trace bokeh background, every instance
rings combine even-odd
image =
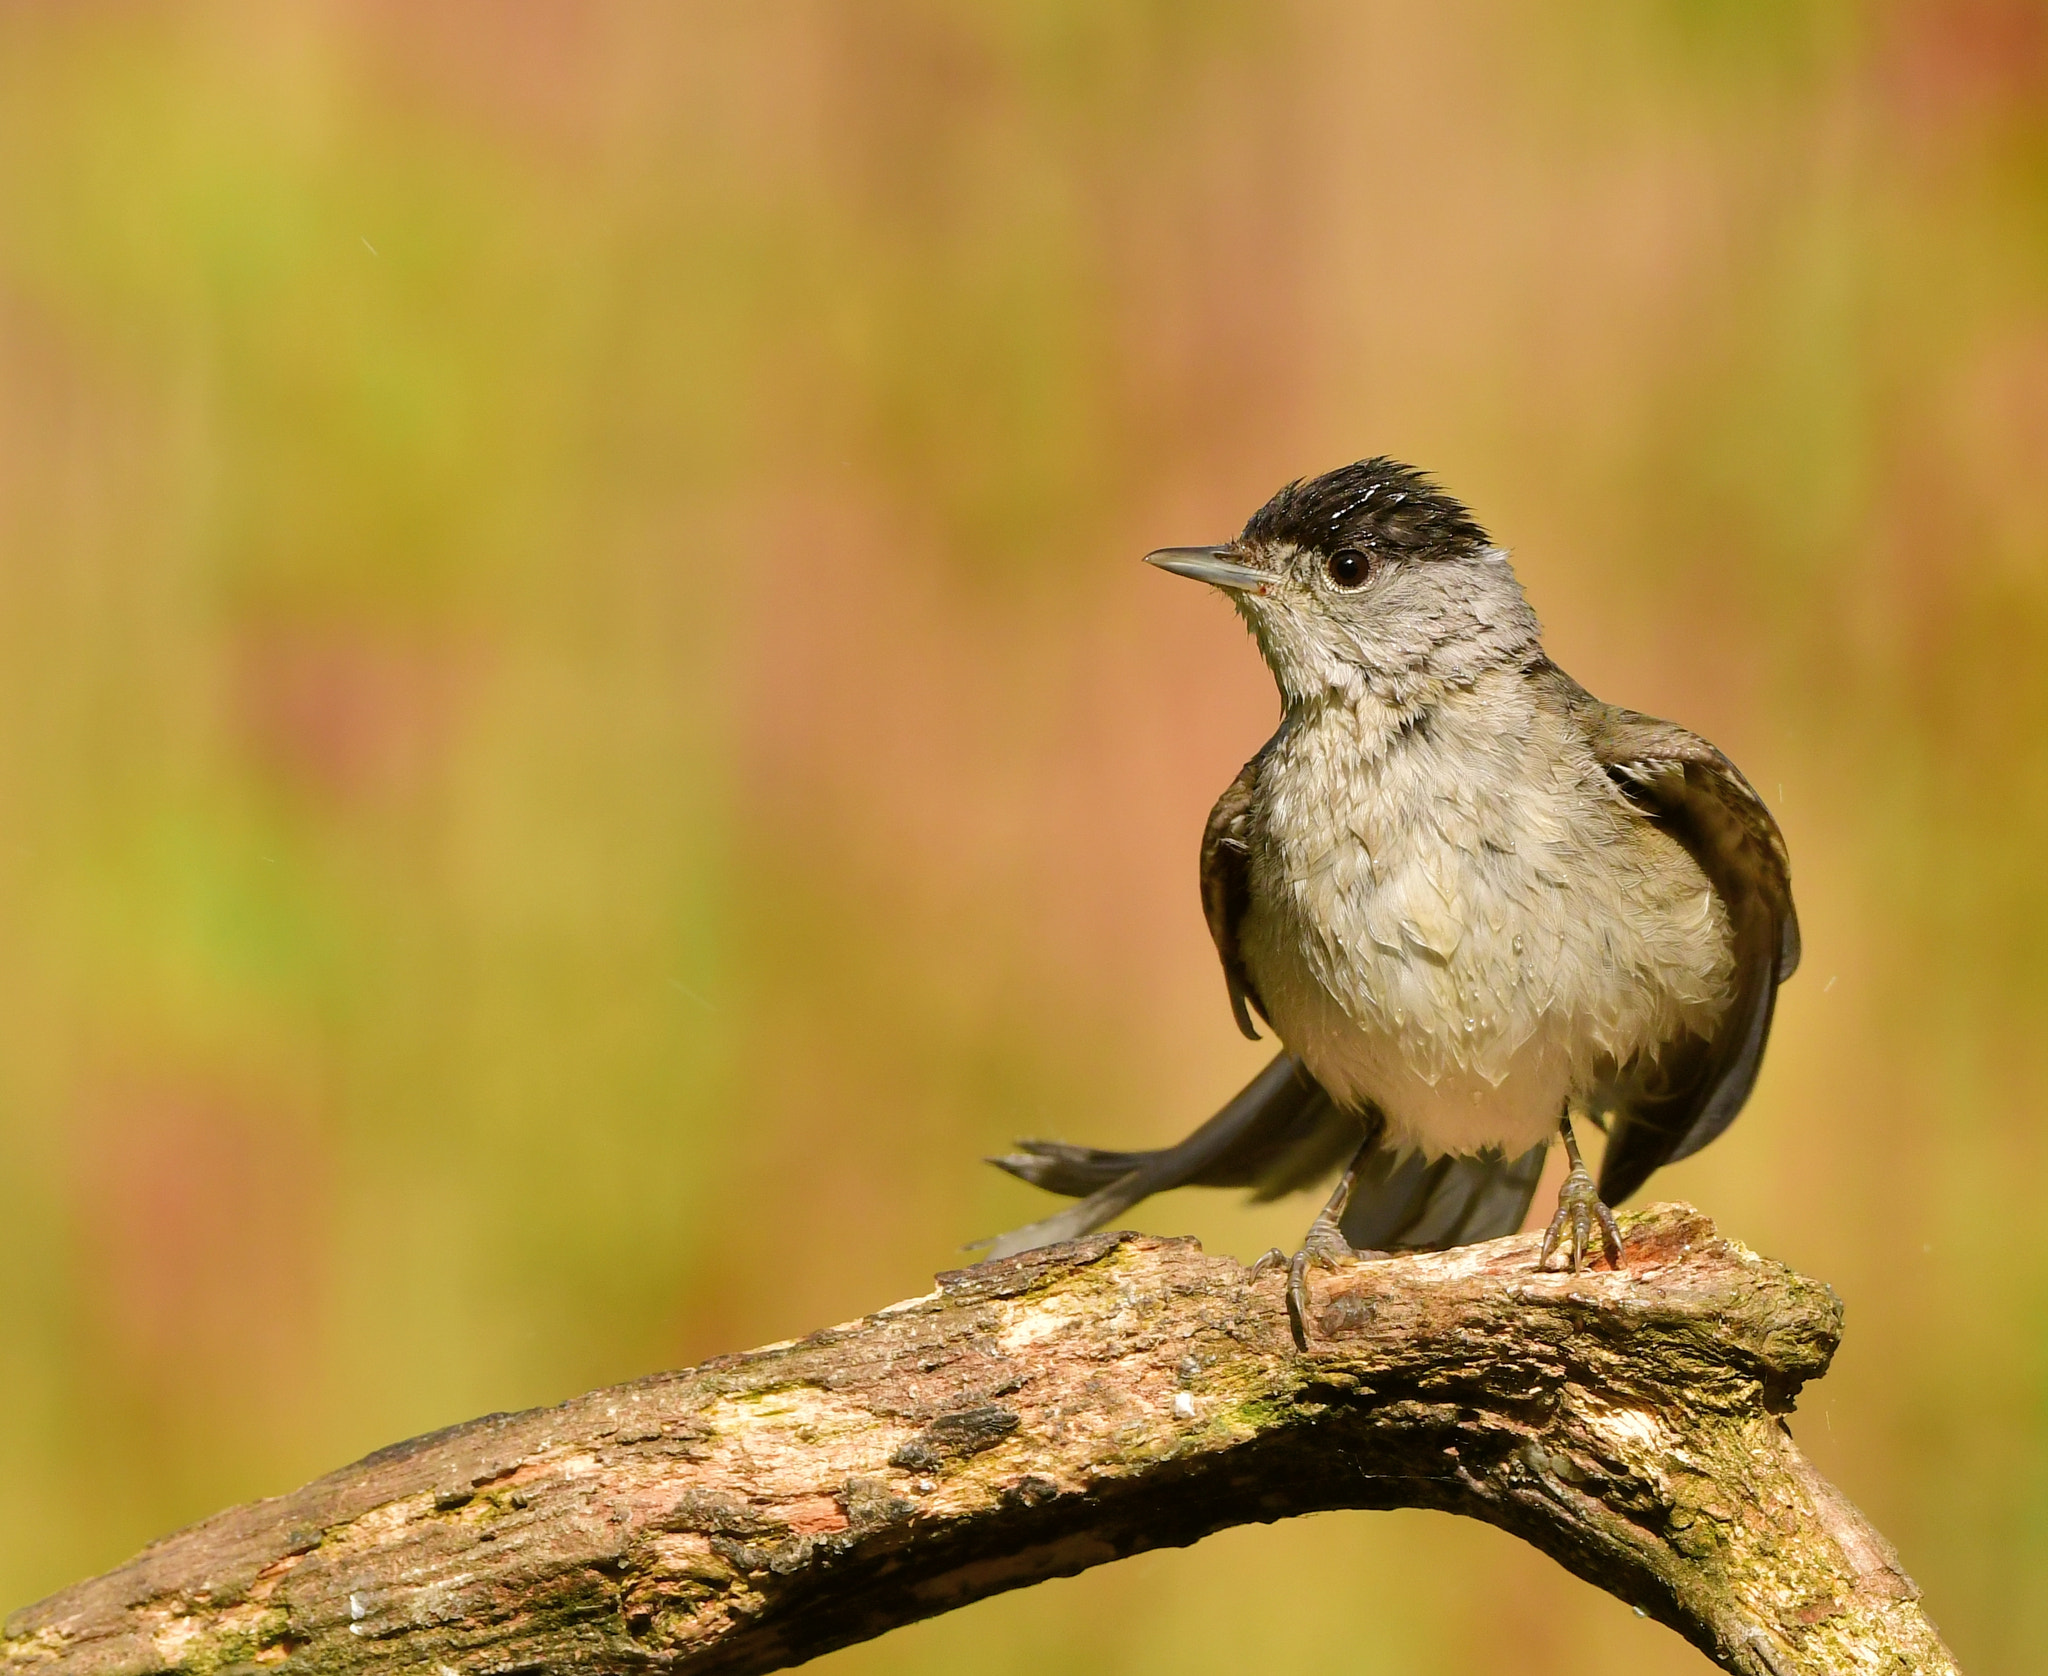
[[[0,1609],[21,1605],[226,1502],[279,1491],[394,1438],[805,1330],[922,1290],[966,1239],[1039,1214],[1043,1199],[975,1162],[1019,1133],[1150,1145],[1182,1132],[1262,1060],[1232,1029],[1196,902],[1193,856],[1205,809],[1274,719],[1269,683],[1223,601],[1135,563],[1151,545],[1223,538],[1281,481],[1384,450],[1431,467],[1511,546],[1561,662],[1602,695],[1697,726],[1744,764],[1789,833],[1807,942],[1752,1109],[1721,1144],[1657,1182],[1847,1298],[1848,1340],[1796,1423],[1804,1445],[1896,1542],[1967,1668],[1986,1676],[2048,1661],[2048,1028],[2048,11],[2012,0],[1349,4],[1349,0],[704,0],[704,4],[74,4],[0,7]],[[832,1672],[1704,1671],[1681,1642],[1490,1529],[1422,1514],[1330,1516],[1225,1536],[988,1603],[824,1661]],[[1142,1218],[1245,1256],[1296,1236],[1312,1208],[1183,1193]]]

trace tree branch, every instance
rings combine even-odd
[[[851,1324],[519,1415],[496,1415],[394,1446],[286,1496],[228,1511],[156,1544],[123,1567],[13,1615],[0,1646],[0,1676],[346,1672],[414,1666],[443,1673],[602,1672],[655,1664],[686,1674],[771,1671],[992,1594],[1231,1526],[1331,1508],[1432,1507],[1509,1529],[1747,1676],[1955,1668],[1889,1546],[1799,1454],[1781,1417],[1837,1346],[1841,1309],[1832,1292],[1723,1238],[1696,1211],[1664,1205],[1627,1220],[1627,1271],[1537,1275],[1533,1236],[1317,1274],[1311,1351],[1291,1347],[1278,1274],[1259,1276],[1188,1241],[1109,1234],[941,1276],[938,1290]]]

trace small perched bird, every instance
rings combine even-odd
[[[1150,1194],[1181,1185],[1247,1186],[1267,1199],[1343,1171],[1290,1267],[1289,1302],[1298,1339],[1305,1335],[1307,1265],[1497,1238],[1522,1224],[1552,1139],[1562,1139],[1571,1166],[1537,1264],[1546,1268],[1562,1242],[1577,1270],[1597,1224],[1610,1265],[1623,1256],[1611,1210],[1661,1165],[1691,1155],[1726,1129],[1751,1093],[1777,993],[1800,957],[1786,850],[1770,811],[1726,756],[1685,728],[1597,701],[1551,661],[1507,556],[1462,505],[1413,468],[1375,457],[1281,489],[1227,545],[1155,550],[1147,562],[1222,589],[1246,621],[1279,687],[1282,722],[1215,804],[1201,844],[1201,897],[1238,1027],[1254,1039],[1263,1018],[1285,1050],[1222,1110],[1175,1147],[1123,1153],[1035,1140],[993,1163],[1081,1203],[990,1242],[997,1257],[1094,1230]],[[1575,1117],[1609,1133],[1597,1190],[1576,1145]]]

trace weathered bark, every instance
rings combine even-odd
[[[1240,1524],[1331,1508],[1437,1507],[1499,1524],[1685,1635],[1728,1669],[1760,1675],[1954,1670],[1889,1546],[1798,1453],[1781,1418],[1836,1348],[1841,1308],[1830,1290],[1725,1240],[1696,1211],[1667,1205],[1627,1220],[1627,1271],[1538,1275],[1530,1236],[1317,1275],[1311,1351],[1291,1346],[1277,1273],[1259,1276],[1190,1242],[1111,1234],[942,1276],[938,1290],[843,1327],[527,1413],[486,1418],[389,1448],[290,1495],[221,1513],[10,1619],[0,1657],[3,1676],[241,1670],[610,1671],[651,1664],[694,1673],[770,1671],[997,1592]]]

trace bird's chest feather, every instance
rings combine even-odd
[[[1710,1020],[1726,999],[1727,920],[1701,871],[1672,839],[1633,814],[1562,718],[1548,715],[1509,679],[1437,706],[1418,722],[1362,706],[1333,708],[1286,730],[1260,763],[1258,814],[1251,836],[1251,904],[1240,933],[1247,969],[1276,1029],[1339,1099],[1380,1104],[1398,1136],[1434,1151],[1529,1145],[1549,1132],[1563,1101],[1612,1065]]]

